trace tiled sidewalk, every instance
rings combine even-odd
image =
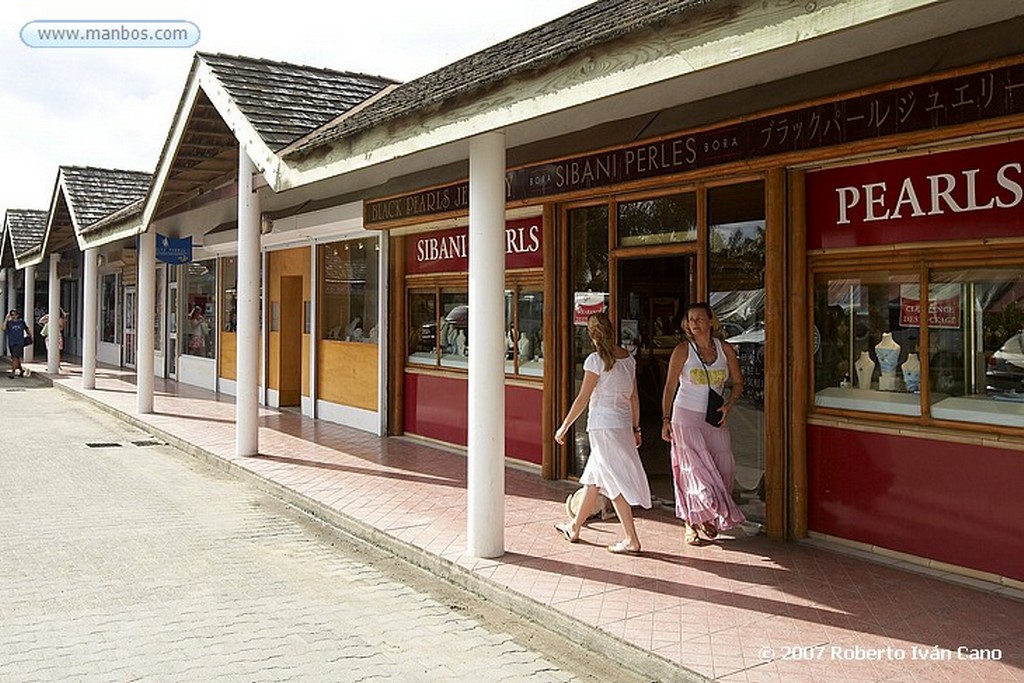
[[[643,557],[612,556],[603,546],[619,538],[616,522],[593,522],[578,545],[567,544],[551,526],[563,518],[563,502],[569,485],[542,481],[535,472],[506,468],[506,554],[498,560],[481,560],[465,555],[465,498],[466,464],[464,455],[406,439],[380,439],[363,432],[270,409],[261,410],[260,456],[240,459],[234,455],[232,398],[157,379],[154,414],[135,415],[134,375],[101,367],[95,391],[82,391],[78,366],[65,365],[65,374],[53,379],[58,386],[102,405],[175,444],[253,480],[303,508],[547,624],[588,647],[603,647],[660,680],[797,681],[950,681],[1024,681],[1024,603],[1012,590],[982,590],[907,571],[895,561],[867,560],[809,543],[777,543],[760,536],[727,536],[698,548],[684,545],[680,526],[667,508],[638,512],[638,530],[644,545]],[[982,647],[1000,659],[968,660],[960,657]]]

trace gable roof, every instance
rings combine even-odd
[[[223,54],[196,53],[185,87],[154,175],[154,179],[138,219],[122,221],[111,229],[114,234],[136,233],[146,228],[154,219],[167,214],[212,191],[228,187],[237,181],[239,145],[272,185],[281,166],[277,151],[304,135],[343,115],[383,90],[395,86],[396,80],[382,77]]]
[[[23,255],[39,247],[43,240],[46,228],[48,212],[43,210],[11,209],[6,211],[3,228],[2,243],[0,247],[0,262],[6,267],[13,264],[20,268],[19,260]]]
[[[152,173],[91,167],[61,166],[59,172],[58,191],[63,193],[69,209],[71,220],[77,234],[85,234],[93,224],[107,216],[144,197],[152,179]]]
[[[427,111],[454,99],[485,91],[490,88],[558,64],[567,58],[616,39],[685,15],[687,11],[697,6],[710,4],[712,0],[600,0],[401,85],[376,102],[334,125],[327,126],[287,152],[300,155],[318,146],[329,144],[355,132],[374,127],[416,111]]]
[[[80,248],[86,248],[87,237],[105,217],[120,211],[144,197],[151,183],[152,175],[146,172],[74,166],[60,166],[42,239],[39,243],[26,251],[25,265],[37,264],[42,260],[48,250],[61,249],[71,242],[77,240]]]
[[[198,53],[198,57],[205,63],[268,147],[276,151],[355,107],[384,88],[398,83],[387,78],[245,57],[220,54]]]

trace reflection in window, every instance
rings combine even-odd
[[[764,308],[766,243],[763,182],[748,183],[708,189],[709,256],[709,300],[723,329],[722,333],[736,348],[745,380],[744,399],[762,403],[764,387],[764,372],[763,363],[765,332]]]
[[[438,359],[437,352],[437,335],[436,294],[434,290],[427,291],[413,291],[408,294],[408,310],[409,328],[407,337],[408,341],[408,359],[409,363],[436,365]]]
[[[907,415],[920,415],[919,381],[912,371],[919,359],[920,326],[918,313],[918,279],[915,273],[880,271],[855,275],[818,275],[815,285],[815,325],[817,338],[815,356],[816,405]],[[908,371],[905,376],[901,369],[905,364]]]
[[[215,348],[213,331],[216,323],[216,291],[215,260],[194,262],[181,266],[181,283],[178,287],[185,293],[185,317],[182,331],[186,337],[182,352],[188,355],[206,358],[213,358]]]
[[[539,377],[543,376],[543,292],[539,285],[535,287],[518,287],[505,291],[506,357],[505,370],[507,374],[514,374]]]
[[[1024,419],[1019,408],[1024,401],[1024,277],[1020,268],[1008,269],[993,268],[932,272],[928,289],[928,326],[929,330],[928,375],[933,416],[937,418],[1024,426]]]
[[[107,274],[102,276],[100,297],[101,301],[100,315],[101,319],[101,328],[100,341],[110,343],[117,343],[117,274]]]
[[[572,363],[574,383],[573,394],[578,392],[584,375],[583,363],[593,348],[588,336],[585,323],[586,313],[606,310],[609,288],[609,216],[608,205],[604,205],[574,209],[568,212],[573,289],[576,306],[574,313]],[[572,474],[581,474],[590,453],[586,430],[586,413],[575,423],[570,469]]]
[[[324,339],[347,341],[377,343],[378,339],[379,254],[377,237],[337,242],[319,246],[320,300],[320,333]]]
[[[618,237],[620,246],[628,246],[673,243],[692,241],[696,239],[696,197],[693,192],[689,192],[670,196],[618,203]]]
[[[441,296],[440,319],[437,336],[440,349],[441,367],[451,367],[468,368],[469,341],[468,336],[468,318],[469,314],[468,293],[463,291],[442,290]]]
[[[235,256],[222,259],[222,290],[223,312],[223,332],[235,332],[237,328],[237,260]]]

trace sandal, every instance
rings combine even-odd
[[[614,544],[606,547],[608,551],[613,554],[623,555],[640,556],[641,554],[641,547],[633,548],[629,547],[628,540],[624,539]]]
[[[718,530],[713,522],[706,522],[700,525],[700,530],[706,535],[708,539],[715,539],[718,535]]]
[[[579,540],[578,535],[573,535],[571,524],[559,523],[554,525],[554,528],[561,533],[567,542],[572,543],[577,543]]]
[[[697,529],[688,523],[684,523],[684,540],[687,545],[697,546],[701,545],[701,541]]]

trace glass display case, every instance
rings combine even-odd
[[[815,372],[815,404],[819,406],[914,416],[921,415],[920,399],[912,383],[903,382],[900,370],[902,365],[919,354],[920,330],[915,311],[919,287],[917,274],[912,272],[878,271],[858,274],[818,275],[814,289],[815,310],[814,352]]]
[[[1021,347],[1024,336],[1024,272],[1014,267],[932,270],[924,288],[916,271],[881,271],[816,275],[814,293],[814,402],[816,406],[916,417],[922,415],[922,391],[927,395],[927,414],[936,419],[1010,426],[1024,426],[1024,358]],[[922,330],[927,329],[927,348],[921,348]]]
[[[351,342],[378,343],[379,254],[376,237],[336,242],[322,245],[318,249],[319,259],[320,333],[322,339]]]
[[[407,360],[410,364],[467,370],[470,350],[468,291],[458,287],[411,289],[408,294],[408,315],[409,323]],[[515,284],[505,291],[505,374],[539,378],[543,377],[543,289],[541,284]]]

